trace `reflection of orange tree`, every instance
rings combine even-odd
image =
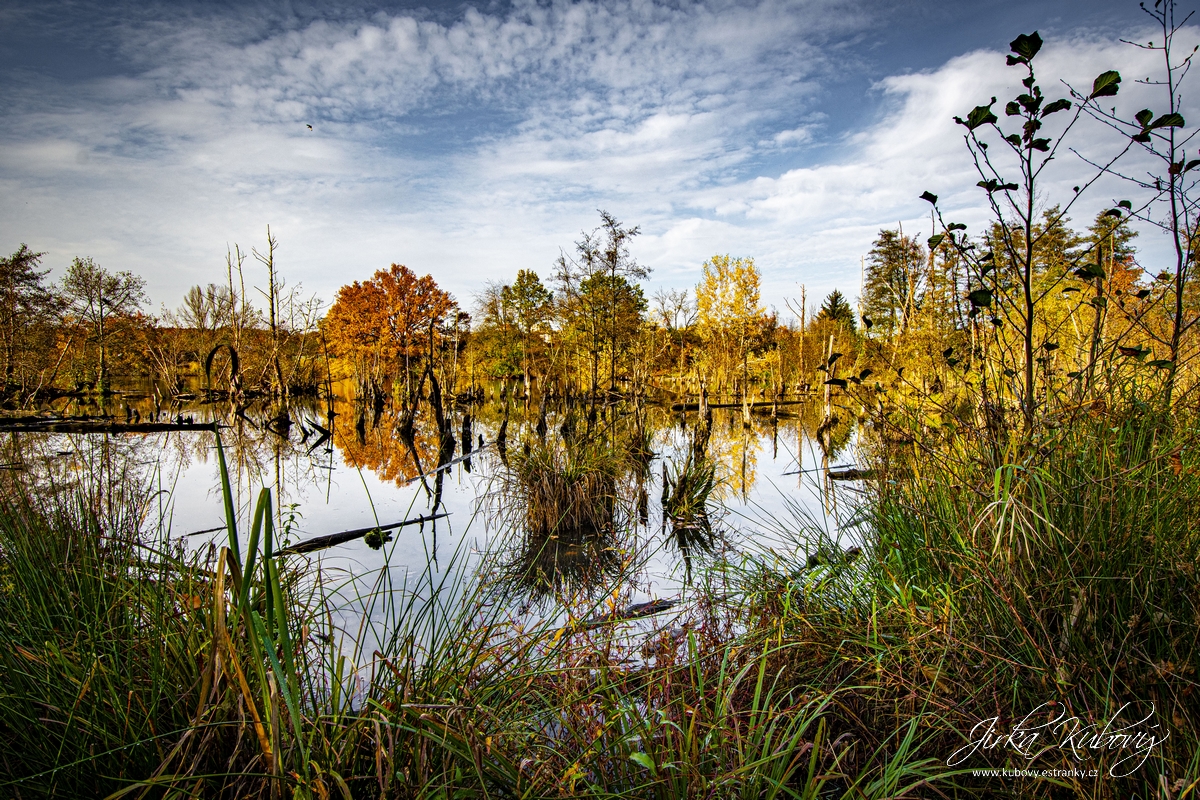
[[[437,466],[440,440],[436,425],[420,417],[413,425],[413,448],[403,442],[397,431],[400,417],[390,409],[384,410],[375,418],[369,409],[343,402],[336,405],[339,422],[334,431],[334,442],[347,465],[353,468],[367,468],[381,479],[400,485]],[[361,438],[357,422],[362,414]],[[420,467],[412,455],[414,447]]]

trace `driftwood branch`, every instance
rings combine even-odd
[[[816,472],[821,472],[825,467],[812,467],[814,468],[803,469],[792,471],[788,471],[781,474],[784,476],[791,476]],[[828,471],[832,472],[837,470],[855,467],[851,464],[835,465],[828,468]]]
[[[277,551],[276,555],[302,554],[334,546],[361,538],[372,532],[380,532],[397,529],[402,527],[420,524],[449,516],[448,512],[424,516],[385,525],[373,526],[315,537]]]
[[[489,445],[485,444],[484,446],[475,448],[470,452],[441,464],[433,469],[415,476],[406,480],[404,486],[419,480],[436,475],[438,473],[482,453]]]
[[[873,475],[873,470],[867,469],[861,469],[853,467],[837,471],[829,470],[826,474],[830,480],[852,481],[870,479]]]
[[[744,404],[752,410],[765,409],[795,405],[801,405],[812,402],[806,398],[801,400],[757,401]],[[678,402],[671,405],[671,411],[697,411],[701,408],[699,403],[686,403]],[[706,406],[711,409],[740,409],[744,407],[742,403],[710,403]]]

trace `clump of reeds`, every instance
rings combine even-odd
[[[74,797],[181,791],[209,797],[273,796],[324,797],[339,784],[335,761],[326,758],[328,719],[338,722],[338,691],[331,693],[326,654],[311,638],[326,627],[301,594],[298,575],[276,556],[270,492],[262,491],[245,541],[240,538],[222,450],[217,440],[229,534],[227,545],[190,554],[159,533],[142,529],[149,494],[132,480],[83,482],[49,497],[28,495],[13,486],[0,503],[0,614],[8,623],[0,628],[0,795]]]
[[[662,478],[663,484],[662,504],[664,525],[670,525],[670,540],[678,549],[684,559],[686,574],[690,580],[692,572],[692,555],[694,551],[709,552],[713,549],[716,537],[710,519],[708,503],[716,483],[716,468],[712,461],[690,450],[682,464],[672,470],[664,465]]]
[[[716,483],[716,466],[711,460],[689,453],[681,465],[672,471],[664,467],[663,514],[675,528],[709,528],[708,502]]]
[[[624,520],[617,518],[619,507],[617,485],[622,476],[624,464],[620,456],[597,442],[585,442],[572,447],[558,447],[552,444],[536,446],[513,457],[511,479],[507,482],[505,502],[512,502],[520,508],[525,531],[538,536],[552,536],[577,532],[595,534],[610,532]]]
[[[74,496],[40,507],[33,497],[12,494],[0,501],[0,701],[0,796],[102,796],[131,780],[151,776],[183,731],[192,726],[203,671],[192,648],[207,637],[202,605],[207,594],[200,564],[189,564],[170,551],[149,559],[138,542],[140,498],[126,494],[110,506],[117,512],[100,518],[86,499]]]
[[[629,516],[626,500],[619,493],[628,464],[625,458],[601,442],[590,440],[563,444],[540,441],[514,454],[491,498],[493,524],[505,531],[515,553],[499,571],[537,599],[582,590],[586,594],[605,587],[619,576],[625,560],[621,551]]]

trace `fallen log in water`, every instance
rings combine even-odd
[[[312,538],[275,552],[275,555],[284,555],[301,554],[323,549],[364,537],[369,534],[377,531],[382,532],[412,525],[421,524],[449,516],[448,511],[436,514],[419,517],[391,524],[367,527]]]
[[[663,613],[679,606],[683,602],[680,597],[660,599],[631,605],[625,609],[594,617],[572,626],[566,626],[570,630],[586,630],[603,625],[638,619]],[[707,601],[711,603],[723,603],[734,597],[733,593],[729,592],[713,596]]]
[[[214,431],[215,425],[211,422],[194,422],[186,421],[164,422],[119,422],[109,418],[39,418],[32,420],[28,418],[0,419],[0,432],[63,433],[85,434],[96,433],[154,433],[176,431]]]
[[[583,622],[583,628],[591,628],[614,622],[631,620],[654,615],[670,610],[679,604],[680,600],[676,598],[670,599],[660,599],[631,605],[626,609],[591,618]]]
[[[830,470],[826,473],[829,480],[844,481],[851,481],[869,479],[873,474],[873,470],[867,469],[860,469],[852,467],[838,471]]]
[[[201,530],[189,532],[184,535],[189,537],[229,530],[228,529],[227,525],[222,525],[217,527]]]
[[[19,416],[6,416],[0,417],[0,424],[39,424],[51,421],[57,421],[63,419],[62,417],[41,415],[23,415]],[[104,420],[111,419],[108,417],[96,417],[84,415],[75,418],[82,420],[90,420],[97,419]]]
[[[766,409],[794,405],[801,405],[811,402],[810,398],[797,400],[763,401],[752,402],[747,404],[751,410]],[[677,403],[671,405],[671,411],[697,411],[701,408],[699,403]],[[739,402],[733,403],[710,403],[706,406],[711,409],[743,409],[743,404]]]

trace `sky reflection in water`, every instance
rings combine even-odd
[[[304,556],[319,565],[327,582],[344,583],[348,594],[365,593],[385,568],[394,587],[429,570],[440,576],[457,558],[478,567],[524,611],[549,609],[568,599],[596,600],[620,584],[622,601],[639,602],[685,592],[691,573],[717,555],[735,559],[743,552],[812,550],[816,546],[795,536],[794,509],[802,508],[838,537],[836,515],[824,511],[846,501],[821,492],[822,467],[853,463],[853,427],[846,421],[836,427],[826,460],[814,434],[824,414],[819,404],[781,408],[779,419],[757,414],[747,429],[738,410],[716,409],[706,443],[698,412],[682,414],[652,405],[641,410],[640,458],[615,479],[615,525],[605,530],[538,536],[521,529],[525,510],[512,492],[513,465],[524,456],[526,444],[567,452],[564,437],[576,443],[589,437],[586,410],[546,409],[545,446],[538,434],[539,405],[510,403],[504,453],[496,442],[505,408],[499,402],[455,408],[448,416],[457,442],[453,453],[441,453],[441,461],[460,460],[432,476],[439,461],[439,435],[432,422],[418,417],[412,448],[401,442],[394,413],[337,401],[331,439],[319,445],[320,427],[330,427],[324,406],[292,404],[290,428],[276,432],[265,423],[274,413],[251,409],[222,432],[243,527],[262,486],[273,490],[277,526],[292,543],[317,536],[443,512],[450,516],[423,525],[399,528],[379,550],[358,540]],[[5,462],[26,464],[25,476],[45,489],[52,481],[63,486],[83,473],[94,479],[144,481],[154,493],[147,528],[160,527],[192,549],[225,543],[223,514],[213,434],[187,432],[151,435],[90,436],[27,434],[10,436]],[[716,478],[707,505],[711,527],[663,522],[663,477],[679,475],[690,455],[706,459]],[[637,427],[632,409],[620,408],[596,417],[589,436],[628,449]],[[138,408],[144,420],[156,412],[150,399],[125,396],[107,410],[121,419],[126,407]],[[210,419],[215,407],[195,405],[161,410],[162,416]],[[841,542],[854,541],[853,531],[843,531]],[[462,442],[472,441],[469,460]]]

